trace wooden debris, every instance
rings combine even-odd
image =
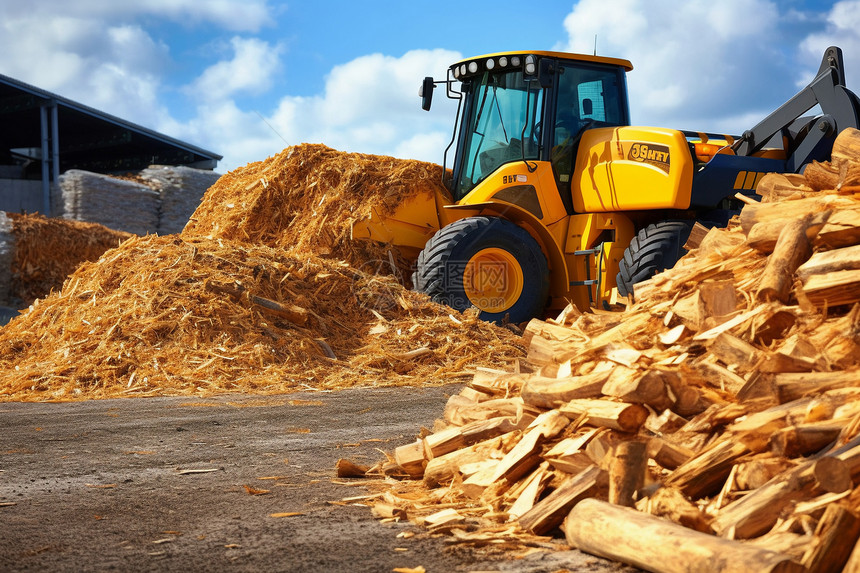
[[[665,573],[685,573],[691,571],[708,571],[716,573],[777,572],[803,572],[804,568],[785,555],[702,533],[654,516],[594,499],[586,499],[575,506],[565,521],[564,527],[566,538],[570,545],[586,552],[632,565],[650,571]]]
[[[860,482],[860,275],[860,197],[860,172],[835,164],[821,164],[809,171],[812,182],[800,175],[768,176],[763,203],[750,202],[726,229],[698,229],[685,256],[675,267],[637,285],[636,297],[623,314],[564,312],[555,320],[533,320],[526,329],[527,358],[518,372],[483,372],[478,386],[450,399],[438,441],[447,453],[428,462],[415,510],[430,513],[436,499],[469,516],[477,535],[492,535],[502,515],[512,519],[524,544],[531,534],[554,535],[560,525],[571,545],[653,571],[785,571],[860,570],[856,509]],[[527,407],[535,421],[563,415],[569,422],[547,433],[515,430],[491,440],[467,446],[459,435],[475,420],[514,415]],[[821,187],[823,181],[835,181],[838,189]]]

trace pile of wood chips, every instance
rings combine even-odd
[[[342,152],[305,144],[223,176],[206,194],[193,220],[180,235],[134,237],[76,270],[59,291],[39,300],[0,331],[0,400],[72,400],[96,398],[236,392],[279,393],[301,389],[329,389],[364,386],[444,384],[470,377],[478,366],[509,364],[526,355],[520,335],[479,320],[473,314],[455,312],[403,287],[388,264],[378,266],[362,264],[382,255],[387,263],[398,256],[377,245],[349,243],[350,222],[373,206],[392,205],[413,187],[437,178],[429,164]],[[37,263],[42,268],[51,268],[53,261]],[[22,254],[35,263],[37,253]]]
[[[39,215],[26,215],[4,213],[11,222],[12,247],[10,290],[9,296],[20,301],[23,306],[27,306],[34,300],[45,296],[62,285],[65,279],[70,275],[85,261],[95,261],[107,250],[116,247],[131,235],[125,232],[111,230],[99,224],[50,218]]]
[[[760,184],[761,203],[749,203],[727,229],[694,228],[686,255],[675,268],[636,286],[637,300],[623,313],[581,314],[570,307],[555,320],[532,320],[527,329],[528,356],[516,372],[481,369],[459,394],[451,397],[440,420],[367,473],[387,477],[367,502],[381,519],[409,519],[456,542],[512,548],[569,546],[653,571],[836,571],[860,571],[860,281],[860,131],[847,130],[838,137],[831,162],[811,164],[803,176],[770,174]]]
[[[414,385],[451,382],[473,373],[474,366],[508,362],[524,355],[521,338],[506,330],[430,302],[427,297],[404,289],[392,276],[367,275],[342,262],[310,256],[297,257],[270,247],[245,245],[222,239],[182,238],[175,236],[134,237],[106,254],[97,262],[83,265],[66,282],[61,291],[35,302],[31,309],[0,330],[0,400],[58,400],[231,392],[278,393],[300,389],[330,389],[357,386]]]
[[[405,199],[428,189],[447,192],[441,182],[442,168],[435,164],[375,155],[340,152],[319,144],[303,144],[288,148],[267,160],[246,165],[223,176],[206,192],[203,202],[192,217],[182,234],[235,240],[246,244],[265,245],[294,252],[310,252],[346,261],[354,267],[376,273],[378,269],[395,275],[408,286],[413,261],[403,257],[399,251],[371,241],[354,241],[351,235],[352,223],[368,218],[374,209],[383,215],[389,213]]]

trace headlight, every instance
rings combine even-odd
[[[492,70],[495,66],[495,61],[491,58],[486,61],[486,67],[488,70]]]
[[[533,75],[537,72],[536,63],[536,58],[532,55],[526,56],[525,65],[525,74],[529,75]]]

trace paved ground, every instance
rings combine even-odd
[[[365,487],[335,483],[334,466],[339,457],[370,464],[382,458],[379,452],[413,440],[421,424],[431,425],[449,395],[460,388],[351,390],[334,393],[304,393],[272,397],[228,396],[210,399],[170,398],[116,400],[53,404],[0,403],[0,571],[381,571],[422,566],[429,572],[482,571],[632,571],[573,551],[513,561],[449,546],[444,539],[430,537],[410,524],[379,524],[366,507],[340,506],[328,502],[366,493]],[[410,539],[397,538],[401,530],[418,533]],[[270,490],[266,495],[252,495],[254,490]]]

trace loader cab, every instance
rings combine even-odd
[[[633,68],[627,60],[556,52],[507,52],[463,60],[451,66],[446,81],[447,95],[460,100],[454,136],[445,156],[446,164],[450,149],[454,150],[452,177],[446,183],[455,201],[460,201],[500,167],[510,162],[524,162],[533,172],[536,161],[551,162],[556,184],[566,208],[572,213],[570,186],[579,139],[585,130],[595,127],[630,125],[625,73]],[[427,78],[422,88],[423,108],[429,109],[432,85]]]

